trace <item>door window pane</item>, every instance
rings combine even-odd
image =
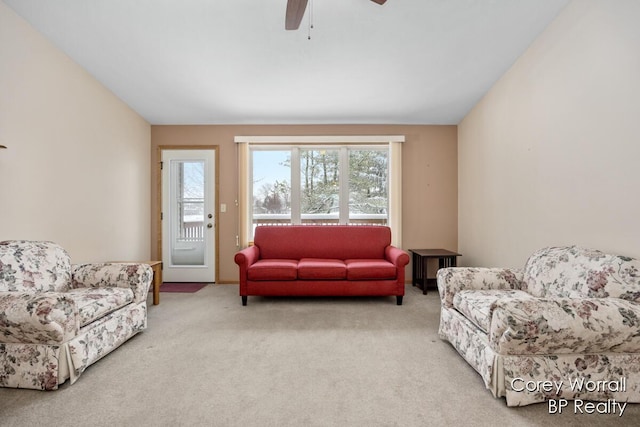
[[[173,215],[171,215],[172,227],[172,265],[204,265],[204,204],[205,166],[203,161],[172,160],[171,165],[171,197]]]

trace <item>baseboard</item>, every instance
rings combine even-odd
[[[237,285],[239,284],[238,280],[220,280],[216,282],[216,284],[225,285]]]

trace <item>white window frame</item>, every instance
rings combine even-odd
[[[253,229],[252,218],[253,198],[251,192],[251,177],[252,173],[251,156],[251,148],[258,146],[265,148],[275,148],[279,145],[296,146],[307,148],[321,147],[329,149],[333,146],[349,146],[358,145],[379,147],[385,145],[389,146],[388,171],[389,176],[388,191],[388,224],[392,232],[392,244],[401,248],[402,188],[401,159],[401,144],[406,138],[402,135],[365,135],[363,136],[236,136],[234,140],[237,146],[238,168],[238,191],[237,200],[239,216],[239,226],[236,241],[238,247],[246,247],[252,238]],[[292,187],[301,183],[293,181],[299,178],[299,174],[292,174]],[[295,205],[292,200],[292,222],[294,217],[293,209]],[[341,170],[339,175],[344,176],[345,171]],[[341,191],[349,191],[346,185]],[[292,168],[296,165],[292,157]],[[348,211],[348,207],[340,207]],[[301,213],[297,212],[298,218]]]

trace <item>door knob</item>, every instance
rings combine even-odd
[[[207,228],[212,228],[213,226],[213,224],[209,223],[207,224]]]

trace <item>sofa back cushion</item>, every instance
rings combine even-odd
[[[69,254],[60,246],[52,242],[15,240],[0,242],[0,291],[11,291],[44,292],[48,291],[57,292],[67,291],[70,287],[71,277],[71,266]]]
[[[331,225],[323,226],[301,225],[292,225],[290,226],[257,226],[254,235],[254,244],[260,249],[260,259],[276,258],[281,259],[324,258],[345,260],[346,259],[385,259],[385,248],[391,244],[391,232],[389,227],[383,226],[353,226]]]
[[[593,298],[616,297],[633,301],[640,301],[640,261],[629,257],[607,254],[600,251],[573,246],[568,247],[549,247],[536,251],[528,260],[524,269],[524,290],[535,296],[546,298],[574,298],[589,297]]]

